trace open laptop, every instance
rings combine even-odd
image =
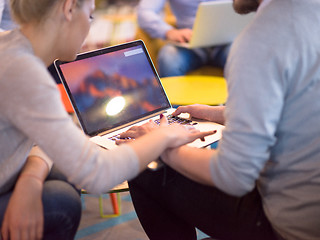
[[[109,149],[116,147],[115,140],[117,135],[135,125],[140,125],[150,120],[159,120],[159,114],[169,115],[174,111],[167,97],[157,73],[144,44],[141,40],[131,42],[84,53],[77,56],[76,60],[69,62],[64,62],[57,60],[54,63],[59,76],[66,90],[80,124],[84,132],[90,136],[90,140],[100,146]],[[223,126],[210,122],[179,119],[172,119],[177,120],[186,124],[190,124],[201,131],[217,130],[217,133],[206,137],[204,141],[196,140],[189,145],[196,147],[205,147],[220,139]]]
[[[234,3],[231,1],[211,1],[207,2],[202,2],[199,4],[194,23],[192,37],[189,43],[178,43],[178,45],[189,48],[205,47],[222,45],[232,43],[237,36],[244,28],[247,25],[253,20],[254,13],[247,14],[245,15],[241,15],[235,12],[232,5]]]

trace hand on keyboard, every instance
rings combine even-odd
[[[134,126],[119,135],[120,139],[125,139],[127,138],[134,139],[146,134],[146,133],[150,132],[159,126],[155,122],[151,120],[146,123],[140,126]]]
[[[112,140],[116,141],[116,144],[119,144],[131,141],[157,128],[160,123],[160,119],[158,119],[153,121],[151,120],[148,122],[140,126],[134,126],[129,129],[126,131],[120,134],[118,134],[110,138]],[[197,124],[192,122],[192,121],[187,119],[181,118],[177,116],[168,115],[167,118],[168,124],[176,123],[186,125],[193,126],[191,125]]]

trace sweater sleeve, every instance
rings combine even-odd
[[[60,98],[60,94],[54,81],[41,61],[30,54],[20,54],[10,65],[9,60],[3,78],[11,81],[1,81],[1,88],[7,90],[2,92],[1,99],[6,99],[0,103],[3,113],[16,129],[19,129],[27,138],[32,140],[53,162],[68,178],[72,183],[93,193],[101,193],[106,191],[125,180],[129,180],[138,174],[139,170],[139,161],[134,151],[130,146],[124,145],[112,150],[105,150],[92,143],[82,130],[75,125],[71,118],[66,112]],[[33,150],[32,154],[39,154],[34,152]]]
[[[167,31],[173,28],[174,27],[165,22],[163,18],[162,12],[166,1],[164,0],[152,0],[154,1],[146,0],[141,0],[139,3],[137,12],[138,16],[138,23],[141,28],[145,31],[153,38],[160,38],[165,39],[165,35]]]
[[[35,156],[39,157],[44,161],[45,161],[48,167],[48,168],[50,172],[50,168],[51,169],[53,164],[50,158],[41,150],[39,146],[34,146],[31,150],[29,154],[29,156]]]
[[[233,195],[240,196],[250,191],[255,187],[256,181],[270,157],[271,150],[277,140],[276,132],[278,124],[281,120],[281,115],[284,104],[287,84],[285,70],[281,67],[285,61],[276,50],[283,48],[283,42],[278,40],[287,32],[279,33],[277,39],[272,33],[272,21],[269,21],[257,15],[253,24],[240,35],[233,44],[232,48],[229,55],[225,74],[228,84],[228,96],[225,112],[225,128],[217,150],[212,159],[211,164],[211,172],[213,180],[217,187]],[[270,22],[270,24],[262,24],[261,22]]]

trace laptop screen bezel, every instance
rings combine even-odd
[[[65,89],[71,103],[74,109],[75,113],[84,132],[88,135],[92,137],[102,133],[106,133],[111,132],[117,130],[120,126],[124,126],[124,127],[133,122],[138,122],[143,120],[150,115],[155,115],[168,109],[172,107],[167,96],[160,80],[160,78],[151,59],[149,54],[143,41],[141,40],[136,40],[129,42],[125,43],[107,47],[83,53],[78,54],[75,60],[71,61],[62,61],[58,59],[54,61],[54,66]],[[149,112],[147,112],[132,119],[127,119],[126,121],[118,122],[114,127],[98,129],[90,132],[87,128],[75,101],[61,68],[62,65],[81,60],[117,51],[137,46],[141,46],[147,58],[154,75],[166,100],[166,105]]]

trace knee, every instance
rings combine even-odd
[[[71,206],[76,206],[73,208],[81,208],[81,200],[79,194],[79,190],[74,187],[73,185],[68,182],[63,181],[59,180],[51,180],[53,181],[49,181],[45,182],[43,193],[43,200],[53,205],[60,208],[66,205],[65,209]]]
[[[81,206],[81,200],[77,190],[73,186],[67,182],[56,180],[45,182],[43,194],[43,201],[45,224],[44,231],[44,235],[51,239],[62,237],[65,239],[73,239],[80,223],[82,207]]]
[[[165,45],[165,46],[161,48],[158,54],[157,62],[158,64],[158,69],[160,77],[176,76],[185,74],[184,68],[185,62],[186,60],[181,52],[178,48],[172,45]]]
[[[216,67],[224,68],[230,51],[231,44],[229,44],[224,46],[218,47],[217,46],[213,52],[214,54],[210,56],[210,61],[211,65],[215,66]]]

